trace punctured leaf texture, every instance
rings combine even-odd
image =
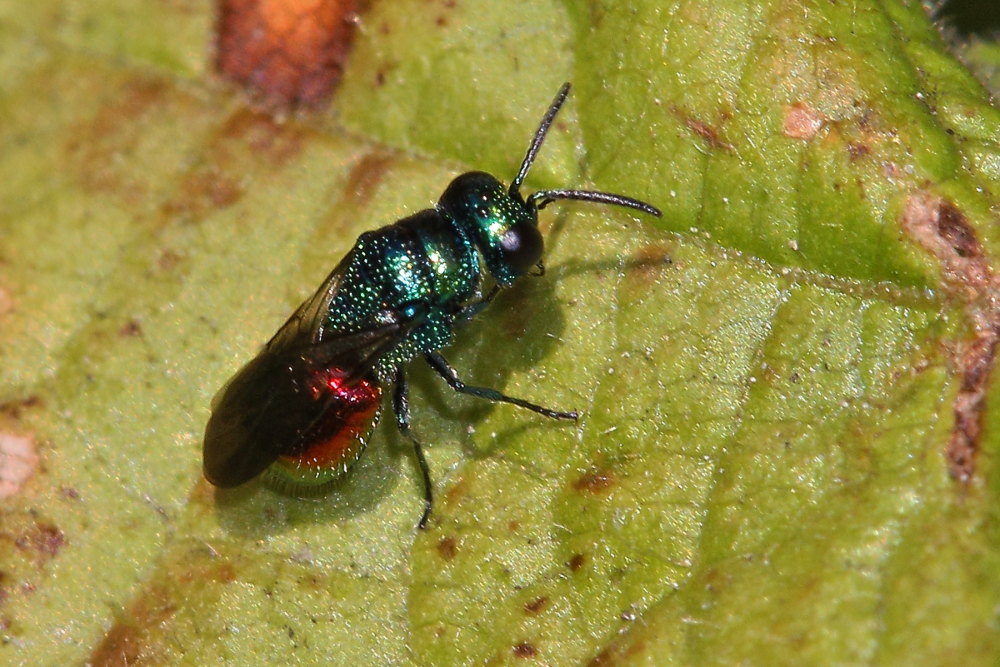
[[[193,1],[148,5],[105,0],[85,6],[53,2],[0,6],[0,183],[0,480],[4,480],[0,593],[3,659],[12,663],[201,662],[419,664],[502,662],[671,664],[880,662],[993,664],[997,655],[996,408],[990,379],[998,318],[994,304],[1000,117],[980,86],[949,53],[917,2],[612,4],[376,3],[364,10],[329,110],[274,118],[248,104],[249,95],[211,72],[212,5]],[[578,429],[454,396],[427,373],[415,375],[414,412],[439,492],[432,528],[416,534],[420,487],[405,442],[384,426],[358,468],[328,498],[297,501],[258,486],[218,495],[200,477],[200,440],[212,394],[314,287],[360,233],[430,205],[453,174],[474,167],[510,179],[547,100],[564,79],[576,87],[529,179],[529,188],[587,185],[648,199],[666,212],[661,224],[572,203],[544,212],[548,273],[503,295],[445,351],[466,380],[585,414]]]

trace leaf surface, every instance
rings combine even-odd
[[[536,661],[547,664],[859,663],[995,663],[1000,653],[995,398],[990,378],[1000,321],[995,302],[1000,176],[1000,115],[976,80],[952,57],[918,3],[557,3],[376,2],[364,12],[330,111],[276,119],[248,107],[245,94],[211,74],[212,7],[192,0],[151,5],[108,0],[84,5],[44,1],[0,6],[0,179],[0,532],[0,654],[12,664],[134,663],[439,664]],[[444,351],[465,380],[583,415],[577,427],[456,396],[425,369],[413,368],[413,418],[433,470],[437,502],[429,531],[416,531],[422,489],[407,444],[385,419],[365,457],[339,487],[322,499],[289,499],[258,484],[218,493],[201,478],[200,447],[212,395],[317,285],[360,234],[432,204],[454,173],[477,168],[511,178],[548,101],[565,79],[575,87],[525,187],[589,187],[644,198],[665,210],[661,221],[576,202],[553,205],[542,214],[547,273],[504,293]]]

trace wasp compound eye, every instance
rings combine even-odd
[[[543,242],[542,235],[536,227],[528,223],[520,222],[511,226],[502,236],[500,242],[500,248],[506,263],[518,274],[522,274],[538,263],[542,256],[543,248]]]

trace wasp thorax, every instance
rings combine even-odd
[[[512,196],[496,178],[484,172],[468,172],[453,179],[438,202],[438,209],[466,231],[482,253],[488,270],[496,282],[507,287],[541,260],[544,243],[537,226],[537,216],[518,195]]]

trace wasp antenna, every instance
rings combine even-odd
[[[534,136],[527,152],[522,162],[517,175],[511,183],[509,192],[512,197],[519,194],[519,189],[536,156],[555,117],[568,96],[571,87],[571,83],[567,82],[562,85],[543,118]]]
[[[643,201],[617,194],[595,191],[561,190],[547,190],[535,192],[528,197],[528,202],[539,210],[556,200],[564,199],[603,203],[635,209],[658,217],[662,217],[662,212],[655,207]]]

